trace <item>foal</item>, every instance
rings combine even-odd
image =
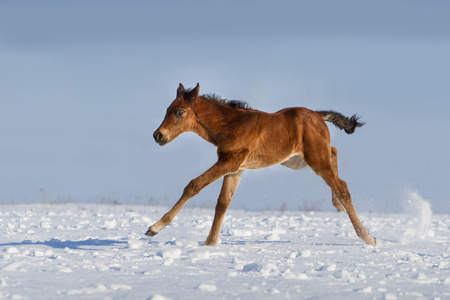
[[[346,183],[338,177],[336,148],[330,146],[330,133],[324,121],[329,121],[350,134],[365,123],[359,123],[356,115],[349,119],[336,112],[330,111],[314,111],[304,108],[287,108],[274,113],[270,113],[249,109],[244,102],[222,100],[213,95],[199,96],[199,84],[193,89],[186,91],[181,83],[177,90],[176,98],[168,108],[163,122],[153,135],[156,142],[162,146],[170,142],[183,132],[192,131],[217,147],[218,161],[204,173],[190,182],[186,187],[179,201],[157,222],[148,229],[146,236],[153,236],[170,223],[188,200],[197,194],[206,186],[224,176],[222,187],[215,210],[215,215],[209,235],[204,245],[212,246],[217,243],[222,222],[241,177],[243,170],[263,168],[278,164],[297,170],[309,167],[326,182],[332,191],[332,203],[337,209],[346,211],[358,236],[369,245],[376,245],[376,239],[372,237],[357,217]]]

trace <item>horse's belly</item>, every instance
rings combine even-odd
[[[304,160],[300,155],[294,155],[283,159],[277,158],[269,159],[266,157],[263,159],[259,159],[259,157],[248,157],[246,161],[242,164],[240,168],[241,170],[246,169],[259,169],[268,167],[279,164],[290,168],[295,170],[299,170],[308,167],[308,166]]]
[[[308,167],[308,166],[304,160],[300,155],[295,155],[293,156],[292,156],[285,161],[280,164],[284,166],[295,170],[299,170]]]

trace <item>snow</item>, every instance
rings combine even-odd
[[[405,202],[410,209],[401,214],[379,214],[359,213],[361,221],[381,243],[383,247],[368,246],[356,236],[348,218],[344,213],[287,211],[283,213],[274,211],[248,212],[241,210],[229,210],[224,221],[219,244],[214,247],[201,246],[208,234],[214,210],[185,207],[171,225],[152,238],[143,236],[148,227],[166,212],[167,207],[84,204],[32,204],[0,205],[0,298],[15,299],[255,299],[448,299],[450,294],[450,219],[448,215],[432,214],[428,202],[411,192],[410,202]]]

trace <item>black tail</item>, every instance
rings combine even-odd
[[[349,118],[337,112],[333,111],[317,111],[322,117],[324,120],[332,123],[338,128],[342,130],[343,128],[347,134],[351,134],[355,131],[356,127],[360,127],[364,125],[366,123],[364,122],[358,122],[359,118],[356,114]]]

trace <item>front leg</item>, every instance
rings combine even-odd
[[[208,246],[212,246],[216,245],[218,240],[221,226],[226,212],[231,202],[232,197],[238,185],[243,171],[238,172],[233,174],[229,174],[224,177],[222,188],[217,203],[215,210],[215,214],[211,229],[208,237],[204,245]]]
[[[146,233],[147,236],[153,236],[159,233],[159,231],[171,223],[175,217],[186,203],[190,199],[201,191],[205,187],[223,176],[228,174],[237,172],[248,153],[248,150],[238,151],[240,152],[228,153],[223,153],[219,154],[219,161],[204,173],[190,182],[185,188],[181,197],[175,205],[157,222],[150,227]]]

